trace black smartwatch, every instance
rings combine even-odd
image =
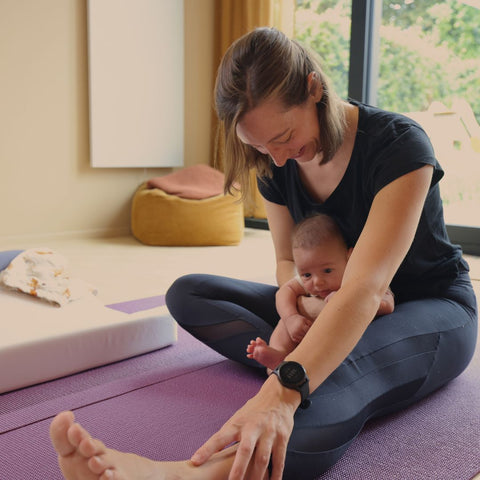
[[[271,372],[276,375],[280,382],[284,387],[298,391],[301,395],[301,401],[300,408],[305,409],[310,406],[311,402],[308,398],[309,394],[309,380],[304,368],[300,363],[292,361],[283,361]]]

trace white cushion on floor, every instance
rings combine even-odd
[[[73,302],[62,307],[57,307],[19,292],[1,289],[0,294],[0,322],[1,326],[0,345],[0,393],[42,382],[127,358],[163,347],[175,342],[177,333],[176,324],[164,306],[128,314],[107,307],[97,298]]]

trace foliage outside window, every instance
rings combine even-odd
[[[480,10],[458,0],[445,0],[441,2],[434,0],[407,0],[398,2],[383,1],[382,15],[379,87],[379,106],[398,111],[417,111],[426,110],[433,101],[439,101],[452,108],[452,99],[461,98],[467,100],[475,113],[477,122],[480,122]]]
[[[434,0],[378,0],[382,8],[382,19],[378,57],[379,71],[377,98],[378,106],[387,110],[406,113],[421,123],[431,138],[438,158],[446,172],[446,177],[442,184],[442,195],[447,221],[451,223],[479,226],[479,220],[470,214],[480,206],[480,0],[445,0],[441,2]],[[318,53],[340,96],[348,98],[348,80],[352,0],[296,0],[295,37]]]
[[[331,79],[338,94],[343,98],[347,98],[348,94],[349,53],[350,47],[351,12],[351,0],[296,0],[295,23],[295,38],[300,41],[318,54],[322,62],[322,67]]]

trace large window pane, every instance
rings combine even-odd
[[[445,0],[441,2],[434,0],[383,0],[380,48],[378,94],[378,105],[383,108],[406,113],[421,123],[431,138],[438,158],[446,173],[441,189],[447,223],[480,227],[480,126],[480,0]]]
[[[295,37],[310,48],[318,53],[322,61],[322,67],[332,81],[337,93],[343,98],[347,98],[351,23],[351,0],[296,0],[295,25]]]

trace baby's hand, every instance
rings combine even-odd
[[[325,304],[324,300],[318,297],[310,296],[300,296],[297,300],[297,308],[299,313],[305,317],[313,322],[318,316],[323,308]]]
[[[293,342],[298,343],[301,341],[313,323],[305,317],[299,314],[295,314],[286,318],[282,318],[282,319]]]
[[[337,291],[334,291],[332,292],[325,297],[324,302],[327,303],[328,303],[333,296],[336,292]]]

